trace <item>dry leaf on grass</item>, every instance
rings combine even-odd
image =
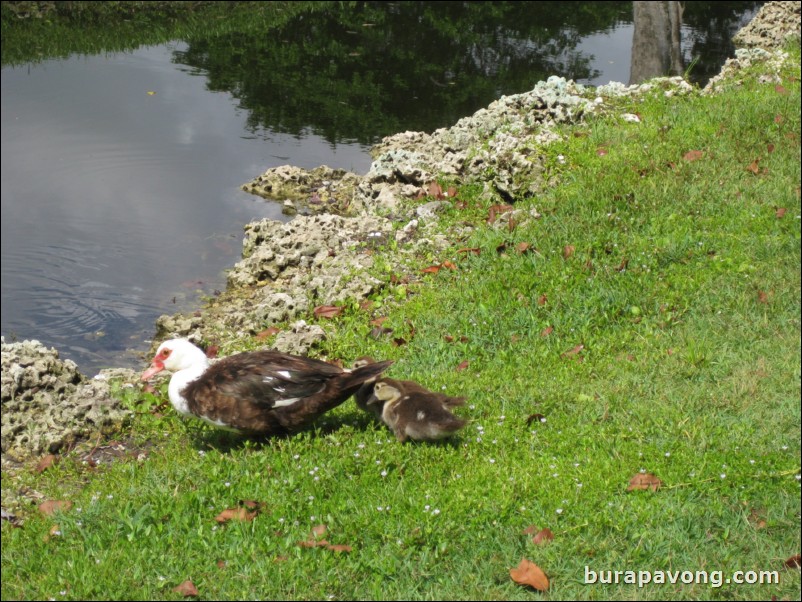
[[[536,545],[543,545],[553,540],[554,536],[553,532],[549,528],[544,528],[535,534],[532,540]]]
[[[58,462],[58,458],[53,454],[47,454],[41,459],[33,471],[38,474],[43,472]]]
[[[519,584],[530,586],[539,591],[547,591],[549,586],[549,581],[547,577],[540,567],[523,557],[517,568],[510,569],[509,573],[512,580]]]
[[[799,554],[792,556],[785,561],[784,564],[785,567],[791,569],[795,568],[798,569],[802,568],[802,555]]]
[[[182,583],[174,588],[173,587],[173,591],[185,597],[199,597],[199,592],[194,584],[189,580],[187,580]]]
[[[214,518],[218,523],[223,524],[232,520],[245,521],[252,521],[258,513],[258,510],[250,511],[244,507],[240,507],[236,508],[230,508],[223,511]]]
[[[46,516],[49,516],[58,511],[67,511],[73,506],[73,502],[69,501],[47,500],[38,506],[39,511]]]
[[[662,481],[654,475],[650,473],[639,473],[634,475],[630,481],[627,491],[640,490],[646,490],[657,491],[662,485]]]
[[[344,307],[328,305],[322,305],[314,308],[313,312],[316,317],[322,318],[326,318],[330,319],[340,315],[344,311]]]
[[[255,339],[262,341],[282,331],[278,328],[272,326],[261,331],[255,335]]]

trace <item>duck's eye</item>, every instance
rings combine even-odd
[[[163,349],[161,353],[162,358],[166,359],[167,358],[171,355],[172,351],[171,349]]]

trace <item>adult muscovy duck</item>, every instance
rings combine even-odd
[[[168,389],[171,404],[183,416],[196,416],[218,427],[253,436],[266,436],[294,433],[309,425],[314,419],[345,401],[363,385],[372,382],[394,362],[390,361],[377,362],[354,370],[346,370],[319,360],[272,351],[244,352],[211,364],[203,351],[186,339],[175,339],[162,342],[149,367],[140,378],[145,381],[164,369],[173,372]]]

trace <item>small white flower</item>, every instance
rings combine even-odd
[[[432,515],[438,515],[440,514],[440,510],[436,508],[432,511]]]
[[[556,512],[557,514],[561,514],[563,513],[563,509],[562,508],[558,508],[557,510],[556,508]]]
[[[671,453],[670,455],[670,452],[665,452],[665,457],[668,457],[666,458],[670,457]]]
[[[225,482],[225,487],[230,487],[231,485],[231,483],[229,482]]]
[[[293,459],[297,460],[301,457],[300,456],[299,454],[295,454],[293,457]]]
[[[497,461],[495,459],[491,458],[490,457],[489,461],[492,465],[493,464]]]
[[[725,473],[721,473],[720,476],[721,479],[725,479],[726,478],[726,474]]]
[[[381,474],[382,477],[386,477],[388,473],[387,474],[387,470],[382,470],[380,474]]]

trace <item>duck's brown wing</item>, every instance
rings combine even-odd
[[[183,393],[188,400],[193,399],[198,403],[205,401],[220,404],[228,400],[244,404],[252,404],[265,409],[315,395],[324,389],[329,380],[339,376],[344,372],[339,368],[321,361],[268,351],[236,354],[210,366],[202,376],[188,385]]]

